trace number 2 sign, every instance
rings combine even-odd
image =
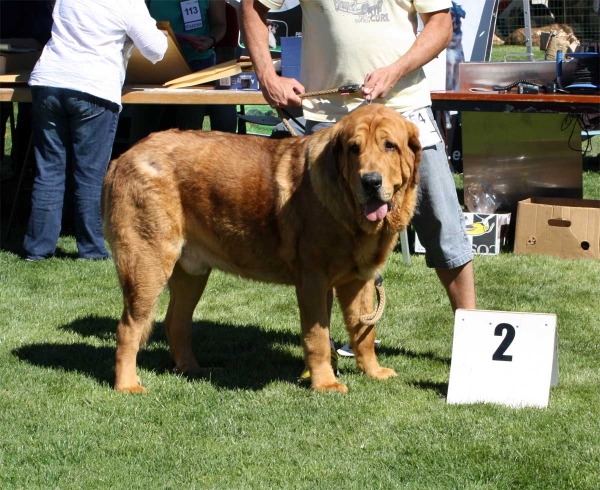
[[[447,403],[454,404],[487,402],[502,404],[515,407],[527,406],[546,407],[548,404],[550,385],[558,385],[557,343],[556,314],[523,313],[458,309],[455,316],[454,336]]]

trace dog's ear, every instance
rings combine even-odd
[[[338,179],[340,170],[339,166],[343,155],[343,148],[339,129],[337,124],[333,126],[318,131],[310,137],[311,139],[308,148],[309,167],[313,170],[319,170],[330,181],[335,181]]]
[[[411,122],[407,121],[406,122],[408,138],[408,148],[412,151],[414,160],[413,167],[412,182],[409,183],[415,185],[419,183],[420,179],[419,171],[418,169],[421,162],[422,156],[422,147],[419,138],[419,131],[416,125]]]

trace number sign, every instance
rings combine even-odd
[[[556,316],[552,314],[542,314],[458,309],[455,316],[454,336],[447,402],[453,404],[486,402],[502,404],[515,407],[526,406],[546,407],[548,403],[550,386],[558,384],[557,345]]]
[[[195,29],[202,27],[203,23],[200,9],[198,0],[186,0],[180,2],[180,5],[182,13],[185,30],[187,31]]]

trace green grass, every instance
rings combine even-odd
[[[452,342],[453,320],[448,301],[434,273],[426,267],[422,256],[412,254],[410,267],[403,263],[399,252],[391,255],[384,277],[389,304],[377,329],[380,362],[398,372],[396,379],[378,383],[358,373],[352,359],[340,359],[340,378],[351,389],[347,395],[315,393],[296,381],[303,366],[296,301],[292,288],[254,283],[214,272],[194,317],[193,347],[202,365],[225,368],[208,379],[187,380],[173,372],[163,327],[169,294],[161,296],[154,334],[138,358],[140,376],[150,393],[144,396],[121,395],[112,390],[116,327],[123,305],[112,262],[74,261],[76,249],[73,237],[60,237],[61,258],[28,264],[6,249],[0,252],[0,489],[33,489],[132,488],[281,489],[347,488],[354,489],[599,489],[600,485],[600,262],[504,254],[474,258],[479,309],[555,313],[558,318],[560,386],[551,389],[548,409],[513,409],[496,405],[446,405]],[[587,170],[583,175],[585,199],[600,199],[600,172]],[[347,341],[338,307],[334,308],[332,332],[338,345]],[[600,145],[596,136],[590,157],[598,159]],[[462,175],[455,175],[456,189],[462,189]]]
[[[446,400],[454,321],[445,293],[422,257],[414,254],[408,267],[397,252],[391,255],[385,276],[388,305],[378,328],[380,362],[398,371],[399,377],[380,383],[358,373],[352,359],[340,359],[340,379],[350,387],[347,395],[314,393],[295,381],[303,366],[296,301],[292,288],[260,284],[214,272],[194,317],[193,347],[202,364],[225,368],[208,379],[189,380],[173,373],[162,325],[169,297],[161,296],[154,335],[139,357],[139,373],[150,394],[143,396],[122,395],[112,390],[116,327],[123,305],[112,262],[76,261],[74,239],[62,236],[59,246],[63,256],[38,263],[26,263],[8,251],[0,251],[0,488],[192,488],[261,489],[265,488],[558,489],[591,489],[600,487],[600,262],[507,254],[474,259],[479,309],[556,313],[558,320],[560,381],[551,391],[548,409],[513,409],[496,405],[447,406]],[[598,173],[585,173],[586,197],[600,197]],[[347,340],[336,305],[331,332],[339,345]]]
[[[501,45],[497,46],[493,46],[490,59],[493,62],[504,61],[507,54],[506,61],[526,61],[527,59],[525,56],[527,52],[526,46],[512,45]],[[532,51],[535,60],[543,60],[545,56],[545,52],[540,50],[539,47],[533,46]]]

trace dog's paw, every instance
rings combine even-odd
[[[115,389],[120,392],[124,393],[137,394],[145,394],[149,391],[140,384],[136,384],[138,385],[128,386],[115,386]]]
[[[378,368],[370,371],[366,372],[367,375],[372,378],[381,380],[385,380],[392,377],[396,377],[397,373],[392,369],[386,368],[379,366]]]
[[[348,393],[348,388],[342,383],[336,381],[332,383],[321,384],[317,385],[313,384],[311,388],[315,391],[323,392],[330,391],[335,391],[343,393]]]
[[[117,380],[115,383],[115,390],[121,392],[125,393],[138,394],[143,394],[148,393],[148,390],[142,386],[140,377],[135,375],[135,382],[125,382]]]

